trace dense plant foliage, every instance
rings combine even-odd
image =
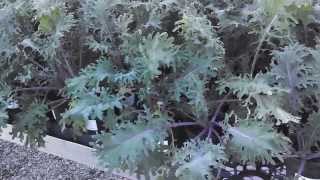
[[[38,0],[32,1],[16,0],[0,0],[0,127],[13,123],[13,137],[23,138],[23,133],[27,134],[27,144],[41,146],[52,114],[57,114],[57,120],[63,129],[72,127],[76,137],[85,132],[87,120],[97,120],[103,124],[94,144],[99,158],[107,168],[127,170],[150,179],[209,179],[222,177],[224,169],[238,165],[266,165],[273,167],[285,165],[291,157],[302,162],[292,169],[300,174],[304,172],[304,164],[320,157],[320,116],[319,112],[320,44],[318,40],[320,28],[320,11],[318,1],[306,0],[216,0],[212,1],[202,0]],[[293,176],[287,169],[287,177]]]

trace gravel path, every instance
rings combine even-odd
[[[124,179],[120,177],[110,177],[110,175],[105,172],[82,165],[72,161],[66,160],[56,156],[48,154],[32,149],[21,146],[8,142],[0,140],[0,179],[3,180],[113,180]]]

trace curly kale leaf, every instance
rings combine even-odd
[[[79,93],[81,94],[82,93],[90,91],[93,88],[97,88],[99,87],[99,83],[106,79],[114,76],[115,72],[112,64],[109,60],[105,59],[99,59],[95,64],[91,64],[81,71],[79,75],[71,79],[67,80],[67,84],[68,92],[70,95],[74,95],[74,96]]]
[[[226,159],[224,152],[224,148],[218,145],[215,145],[211,142],[207,140],[203,141],[197,141],[193,140],[185,143],[184,146],[175,153],[173,163],[178,165],[178,167],[175,174],[179,179],[184,180],[195,180],[193,179],[201,180],[210,179],[213,177],[211,172],[213,167],[217,168],[222,167],[222,164]]]
[[[30,1],[25,1],[17,0],[15,1],[9,1],[1,2],[0,11],[0,53],[1,51],[0,60],[0,67],[7,61],[12,61],[11,57],[16,53],[16,46],[25,36],[30,31],[27,28],[31,23],[25,21],[32,17],[32,13],[30,11]]]
[[[41,17],[41,15],[46,15],[51,13],[52,11],[53,10],[57,8],[61,8],[63,5],[64,4],[62,0],[32,0],[32,3],[33,7]]]
[[[72,124],[74,129],[76,133],[80,133],[85,130],[85,125],[88,120],[96,119],[100,120],[104,120],[104,113],[109,110],[113,111],[115,107],[116,108],[122,109],[121,97],[116,96],[111,94],[105,89],[101,89],[97,92],[91,92],[79,95],[79,97],[73,99],[70,105],[71,106],[67,111],[63,113],[63,121],[61,122],[68,124]]]
[[[275,82],[279,83],[281,87],[289,89],[292,93],[296,88],[302,89],[300,88],[306,88],[318,84],[320,80],[313,78],[313,69],[309,62],[307,61],[307,57],[311,54],[310,49],[300,44],[296,44],[287,46],[281,50],[277,50],[273,51],[273,61],[271,65],[270,74],[275,78]]]
[[[192,42],[192,44],[200,44],[203,38],[204,39],[208,41],[203,41],[209,43],[210,45],[210,41],[215,39],[217,37],[214,29],[212,25],[211,21],[202,14],[194,7],[192,3],[187,3],[188,5],[183,12],[182,19],[178,21],[175,23],[176,27],[173,31],[180,31],[186,40]]]
[[[140,162],[146,161],[151,154],[152,156],[152,152],[159,148],[161,143],[166,139],[167,135],[166,120],[154,119],[148,119],[149,123],[143,120],[139,120],[133,123],[127,123],[121,125],[117,128],[108,133],[104,133],[96,136],[97,140],[96,148],[98,157],[104,165],[111,169],[116,168],[128,169],[132,172],[138,170],[138,166],[141,166]]]
[[[47,1],[43,3],[53,3],[52,7],[41,9],[36,9],[36,17],[39,22],[39,26],[38,30],[34,35],[32,39],[33,46],[40,47],[39,50],[40,54],[48,61],[60,61],[56,56],[60,46],[62,37],[64,37],[66,32],[70,31],[72,27],[74,27],[77,22],[72,13],[67,12],[66,8],[64,7],[64,3],[56,1]],[[45,38],[41,38],[41,34],[46,34]]]
[[[144,37],[138,47],[138,51],[139,55],[131,62],[137,70],[137,71],[143,82],[148,82],[155,77],[160,76],[161,72],[159,68],[163,66],[170,67],[168,66],[173,66],[176,58],[175,56],[177,52],[177,47],[173,43],[175,38],[169,37],[167,33],[157,33],[153,35],[151,34],[146,37]]]
[[[271,0],[267,1],[263,0],[254,1],[253,8],[250,8],[249,13],[252,17],[250,22],[259,23],[263,26],[264,25],[273,26],[268,33],[268,35],[276,37],[280,37],[286,39],[288,36],[290,28],[300,23],[308,24],[312,18],[312,12],[313,14],[312,5],[313,7],[312,1],[308,0]]]
[[[286,109],[287,107],[283,105],[285,101],[283,100],[284,98],[280,95],[268,96],[262,95],[258,95],[254,97],[256,102],[256,107],[255,112],[254,112],[257,118],[262,119],[268,119],[266,118],[272,116],[277,119],[276,125],[277,124],[278,125],[282,123],[290,123],[288,122],[300,123],[300,119],[302,119],[298,116],[294,115],[287,110]]]
[[[58,40],[62,37],[64,32],[68,32],[74,25],[76,21],[73,17],[73,15],[69,13],[66,13],[66,10],[62,1],[52,1],[45,0],[41,1],[34,1],[34,7],[37,13],[37,17],[39,21],[39,24],[38,31],[45,33],[52,33],[55,38],[53,39],[58,39]],[[47,8],[42,6],[46,6],[47,3]]]
[[[277,50],[273,51],[273,59],[269,73],[272,77],[272,83],[289,90],[289,96],[291,107],[292,109],[297,110],[302,104],[302,100],[299,94],[301,91],[311,87],[315,87],[319,85],[319,69],[313,64],[317,63],[312,58],[312,53],[311,49],[304,46],[300,44],[295,44],[284,47],[282,50]]]
[[[114,0],[110,1],[100,0],[94,1],[90,0],[86,0],[82,2],[80,10],[84,15],[80,18],[82,18],[82,24],[86,29],[94,32],[90,36],[86,37],[86,43],[90,49],[94,51],[103,53],[107,53],[112,50],[113,46],[113,38],[114,33],[119,33],[126,32],[128,27],[128,23],[132,22],[132,18],[131,14],[127,16],[123,14],[115,15],[113,12],[117,7],[122,6],[125,8],[129,8],[129,3],[125,0]]]
[[[182,59],[191,63],[191,69],[186,69],[190,72],[200,72],[206,75],[211,75],[211,77],[214,77],[216,71],[223,67],[223,62],[222,60],[225,54],[224,45],[218,37],[217,32],[215,31],[211,22],[204,14],[199,14],[197,10],[193,7],[188,7],[184,12],[182,19],[176,22],[176,25],[174,31],[179,31],[183,36],[186,42],[182,45],[183,53],[187,54],[187,59]]]
[[[84,14],[84,18],[88,26],[94,28],[99,28],[103,32],[109,32],[110,29],[113,22],[109,20],[111,15],[112,17],[112,9],[116,7],[114,6],[126,4],[126,0],[110,0],[112,1],[98,0],[94,1],[90,0],[87,0],[83,1],[81,10]]]
[[[292,122],[299,123],[300,118],[291,114],[291,113],[284,109],[283,105],[284,101],[284,96],[291,91],[283,87],[274,85],[270,79],[269,74],[258,73],[253,79],[248,75],[236,77],[233,76],[219,81],[220,87],[219,85],[218,89],[220,93],[225,93],[227,88],[231,90],[240,100],[244,100],[244,106],[248,106],[254,103],[256,104],[253,114],[259,119],[267,119],[272,116],[278,120],[276,124]]]
[[[282,160],[282,155],[289,152],[289,146],[290,140],[284,136],[278,133],[273,129],[271,125],[265,124],[267,123],[257,121],[253,119],[247,119],[245,120],[240,120],[239,124],[235,127],[229,126],[227,129],[227,133],[231,136],[230,140],[227,145],[226,149],[229,155],[233,157],[234,159],[245,163],[247,162],[254,163],[257,161],[264,163],[275,163],[272,157],[276,157]]]
[[[116,86],[128,86],[133,85],[134,82],[137,81],[137,73],[133,70],[126,72],[116,71],[114,68],[113,64],[107,59],[101,59],[96,62],[96,63],[88,65],[85,69],[82,69],[79,75],[71,79],[67,79],[67,84],[68,94],[75,97],[78,94],[89,92],[93,89],[97,89],[100,87],[100,83],[104,81],[106,81],[110,83],[112,83]]]
[[[259,73],[252,79],[248,74],[241,76],[233,76],[219,81],[219,85],[218,89],[220,93],[220,94],[225,93],[227,88],[229,89],[240,99],[247,96],[249,99],[253,96],[259,95],[261,94],[268,95],[272,95],[280,92],[288,92],[288,90],[287,89],[275,86],[272,86],[268,77],[261,73]]]
[[[188,104],[189,104],[193,107],[194,111],[193,113],[200,119],[206,119],[208,115],[208,108],[205,96],[205,92],[207,91],[206,84],[199,77],[194,75],[191,75],[187,77],[189,78],[185,78],[175,82],[174,95],[175,99],[177,102],[181,102],[181,96],[183,95],[188,98]]]
[[[48,106],[44,104],[37,101],[33,102],[23,111],[17,114],[17,120],[13,125],[13,138],[18,137],[22,140],[25,140],[25,144],[27,145],[34,146],[44,146],[45,143],[43,138],[46,136],[46,132],[47,122],[49,119],[47,116],[47,112],[49,111]],[[26,139],[24,139],[24,134],[26,134]]]

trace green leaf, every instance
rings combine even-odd
[[[277,123],[276,124],[278,125],[282,123],[290,123],[288,122],[300,123],[300,117],[292,114],[286,110],[284,104],[283,97],[277,95],[271,96],[259,95],[253,96],[256,101],[256,108],[254,113],[255,113],[257,118],[266,120],[267,118],[268,117],[273,116],[277,119]]]
[[[37,101],[33,101],[24,111],[17,114],[17,121],[13,124],[13,128],[12,132],[13,134],[13,138],[18,137],[22,140],[24,140],[24,134],[26,134],[26,140],[25,144],[28,145],[33,146],[37,145],[38,146],[44,146],[44,142],[45,143],[43,138],[46,136],[46,132],[47,122],[49,119],[47,116],[47,112],[49,111],[48,106]]]
[[[218,89],[220,93],[221,94],[225,92],[226,92],[226,88],[229,88],[233,93],[237,95],[239,99],[240,99],[246,96],[250,99],[250,97],[261,94],[268,95],[272,95],[281,92],[288,92],[288,90],[287,89],[276,86],[272,86],[268,79],[268,77],[261,73],[258,73],[253,79],[247,74],[240,76],[235,77],[235,76],[221,80],[219,81],[219,85]]]
[[[102,120],[104,116],[104,112],[108,110],[113,110],[116,108],[122,109],[121,98],[113,95],[109,94],[108,90],[102,89],[98,92],[92,91],[94,92],[85,93],[80,95],[73,100],[70,105],[71,106],[67,111],[63,113],[63,119],[61,123],[72,124],[74,129],[78,134],[85,130],[85,125],[88,120],[97,119]]]
[[[171,170],[169,166],[170,161],[170,157],[166,151],[167,149],[168,151],[168,147],[161,145],[160,146],[160,147],[153,151],[150,151],[148,156],[143,159],[139,162],[138,162],[136,174],[143,176],[146,180],[152,180],[159,177],[168,175],[170,170]],[[170,179],[174,180],[171,176]]]
[[[146,122],[141,120],[133,123],[122,124],[121,126],[113,130],[109,133],[104,133],[100,135],[97,135],[97,143],[96,147],[97,151],[97,155],[103,164],[109,168],[117,168],[128,169],[132,171],[132,172],[138,169],[137,164],[142,161],[150,155],[150,152],[155,151],[160,145],[160,143],[164,141],[167,136],[166,128],[163,126],[167,123],[163,122]]]
[[[41,17],[39,21],[40,21],[39,28],[40,31],[45,32],[47,33],[52,31],[53,30],[53,26],[54,26],[53,22],[51,22],[50,16],[46,15],[45,15]]]
[[[153,35],[151,34],[144,38],[139,45],[139,53],[140,53],[138,57],[136,57],[135,62],[129,62],[134,64],[138,69],[139,74],[147,81],[161,74],[161,71],[158,69],[162,66],[170,66],[174,65],[174,62],[176,58],[175,56],[177,52],[177,47],[173,43],[175,38],[169,37],[167,33],[157,33]]]
[[[198,78],[198,76],[192,74],[187,77],[183,79],[179,80],[175,82],[174,91],[174,96],[176,101],[181,102],[181,96],[183,95],[187,97],[188,99],[188,104],[192,105],[194,107],[193,110],[195,115],[200,119],[206,119],[208,116],[208,108],[206,100],[205,94],[207,90],[206,85],[203,81],[202,79]]]
[[[42,15],[39,19],[39,24],[40,22],[38,29],[39,27],[39,31],[41,31],[47,33],[51,32],[56,29],[55,28],[61,15],[60,9],[58,8],[54,8],[49,15]]]
[[[218,145],[215,145],[211,142],[207,140],[203,141],[196,141],[192,140],[185,143],[183,147],[176,152],[174,158],[173,162],[179,166],[175,174],[179,179],[184,180],[196,180],[194,179],[201,180],[212,179],[212,175],[211,171],[213,167],[217,168],[222,167],[222,162],[226,160],[224,152],[224,148]]]
[[[284,8],[286,4],[286,0],[268,0],[270,1],[262,0],[258,0],[258,4],[269,17],[273,17],[276,14],[280,12]]]
[[[256,105],[253,113],[256,118],[266,120],[273,115],[277,120],[277,124],[292,122],[299,123],[300,117],[295,116],[290,113],[284,109],[283,105],[285,101],[283,100],[285,95],[290,93],[289,89],[279,86],[273,85],[270,75],[266,74],[258,73],[253,79],[247,74],[241,77],[232,77],[224,79],[219,81],[220,87],[219,85],[218,89],[220,93],[225,93],[227,88],[231,90],[239,99],[244,101],[244,106],[248,107],[248,106],[253,104],[253,99]]]
[[[231,126],[230,125],[226,132],[232,136],[230,140],[227,145],[227,150],[229,155],[233,157],[234,159],[244,163],[248,162],[250,163],[254,163],[257,161],[264,163],[275,163],[272,158],[276,157],[282,160],[282,156],[289,151],[289,146],[290,140],[284,136],[278,133],[269,125],[263,122],[256,121],[252,119],[248,119],[244,120],[240,120],[238,125],[234,127]]]
[[[113,66],[111,62],[108,60],[103,58],[99,60],[96,63],[88,65],[86,68],[81,70],[80,75],[68,80],[67,79],[67,84],[68,92],[70,95],[75,96],[79,93],[84,93],[89,91],[93,88],[99,88],[99,83],[105,80],[106,79],[112,80],[113,77],[116,72],[113,70]]]
[[[77,21],[72,13],[67,10],[63,2],[63,1],[42,0],[32,2],[38,6],[33,7],[36,11],[33,13],[37,13],[34,17],[39,23],[38,30],[31,38],[33,43],[35,47],[40,47],[38,50],[40,54],[44,57],[44,61],[53,62],[57,62],[61,63],[60,60],[57,56],[58,51],[61,52],[60,48],[61,44],[62,37],[66,36],[66,32],[70,32],[72,28],[76,25]]]
[[[296,3],[291,5],[287,7],[287,11],[296,19],[301,21],[304,25],[306,25],[313,22],[314,18],[312,15],[314,10],[314,6],[311,1],[307,0],[301,0],[301,2],[296,1]]]
[[[42,15],[49,14],[53,11],[57,9],[62,7],[63,5],[63,1],[59,0],[31,0],[32,4],[32,7],[37,11],[37,15]]]
[[[181,20],[180,20],[175,23],[176,27],[173,31],[179,31],[182,33],[186,40],[190,40],[194,43],[200,43],[200,39],[203,38],[210,39],[216,36],[215,31],[212,25],[211,21],[201,14],[198,14],[198,12],[195,7],[190,7],[185,10]]]
[[[287,46],[281,50],[277,50],[273,51],[273,60],[271,66],[270,74],[274,77],[274,82],[279,83],[281,87],[289,89],[292,94],[296,88],[303,89],[315,85],[319,84],[319,79],[314,77],[313,66],[307,61],[308,57],[311,53],[311,50],[303,45],[297,43],[292,45]]]

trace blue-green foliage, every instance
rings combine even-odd
[[[180,166],[174,174],[181,179],[191,180],[194,179],[202,179],[205,177],[209,178],[213,178],[212,174],[209,173],[211,167],[219,168],[223,168],[223,162],[227,160],[224,152],[224,148],[218,145],[214,145],[209,141],[191,141],[185,143],[183,147],[175,153],[175,159],[174,163]]]
[[[33,102],[25,109],[25,110],[17,115],[18,120],[16,124],[14,126],[12,131],[13,133],[13,137],[19,137],[22,141],[26,137],[25,141],[26,145],[35,146],[43,146],[45,142],[44,141],[43,137],[47,136],[46,135],[46,127],[48,119],[49,118],[45,115],[48,111],[48,107],[44,104],[37,100]]]
[[[43,0],[39,1],[5,0],[0,3],[0,128],[5,126],[9,119],[8,111],[16,110],[20,112],[9,117],[13,125],[13,136],[23,139],[25,133],[29,145],[43,145],[49,113],[58,113],[58,121],[63,128],[69,125],[78,136],[86,132],[86,124],[90,119],[102,122],[105,131],[96,136],[96,153],[102,164],[111,169],[129,170],[148,179],[162,179],[201,180],[210,179],[218,175],[215,171],[225,168],[229,163],[252,164],[257,162],[267,164],[282,160],[290,154],[302,155],[291,148],[293,142],[280,131],[279,125],[285,126],[294,132],[299,131],[304,143],[298,150],[311,154],[311,148],[319,148],[319,112],[313,112],[305,124],[300,113],[304,111],[306,99],[319,99],[320,57],[319,44],[316,40],[313,47],[299,39],[297,30],[300,26],[307,27],[308,23],[318,20],[314,3],[308,0],[254,0],[250,2],[228,0],[225,5],[219,5],[218,1],[194,0],[108,0],[75,0],[66,2],[61,0]],[[226,42],[225,36],[234,37],[225,30],[232,27],[237,31],[239,26],[249,29],[244,36],[253,35],[250,49],[234,48],[240,42]],[[242,49],[247,56],[233,59],[229,57],[231,49]],[[239,72],[229,64],[232,60],[238,65],[245,64],[251,66],[249,71]],[[181,138],[175,128],[184,128],[188,137]],[[269,58],[262,63],[263,68],[258,68],[261,53]],[[221,108],[231,101],[229,108]]]
[[[105,133],[97,136],[98,143],[96,147],[97,149],[98,156],[107,167],[112,168],[119,168],[128,169],[132,172],[137,171],[140,163],[147,159],[155,152],[162,146],[162,144],[167,137],[166,129],[167,129],[166,125],[168,120],[164,117],[159,116],[157,115],[147,114],[138,117],[137,121],[133,123],[128,122],[120,125],[109,133]]]
[[[0,130],[1,132],[1,128],[6,127],[7,120],[9,119],[9,116],[7,112],[7,109],[9,105],[10,101],[10,88],[9,90],[6,84],[0,84]]]

